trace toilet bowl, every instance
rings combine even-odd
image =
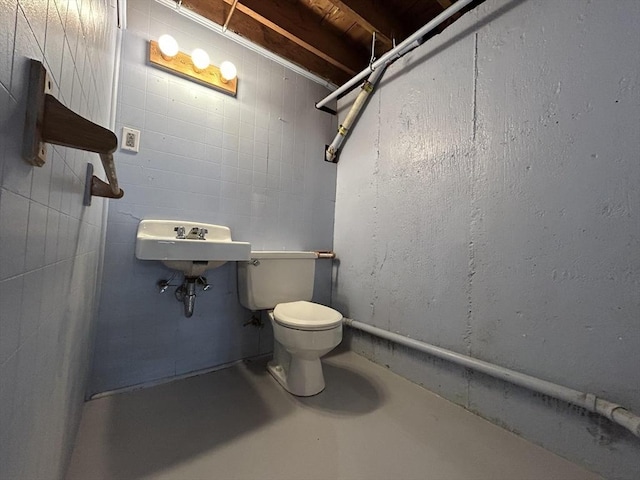
[[[286,390],[297,396],[311,396],[319,393],[326,387],[320,358],[332,350],[342,341],[342,315],[333,309],[317,304],[305,301],[297,301],[279,304],[269,314],[274,333],[274,358],[268,365],[268,371]]]
[[[313,293],[316,253],[295,251],[252,251],[250,262],[238,262],[238,291],[241,304],[252,311],[267,310],[274,331],[274,355],[267,368],[269,372],[285,390],[297,396],[311,396],[319,393],[326,387],[320,358],[336,347],[342,340],[342,315],[333,309],[310,301]]]

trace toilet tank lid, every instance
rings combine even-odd
[[[251,258],[254,259],[315,259],[317,258],[317,252],[313,251],[251,251]]]
[[[297,301],[293,302],[280,303],[276,306],[273,312],[276,321],[282,325],[288,327],[303,330],[327,330],[338,326],[342,321],[343,317],[341,313],[331,308],[318,304],[306,301]]]

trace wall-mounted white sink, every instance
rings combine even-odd
[[[182,271],[187,276],[200,276],[208,269],[219,267],[228,261],[250,261],[251,244],[247,242],[232,241],[229,227],[218,225],[175,220],[142,220],[138,227],[135,253],[137,258],[143,260],[160,260],[168,267]],[[184,227],[184,235],[178,230]]]

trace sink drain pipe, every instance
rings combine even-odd
[[[594,394],[581,392],[512,370],[413,339],[356,321],[345,317],[343,323],[347,326],[416,350],[485,374],[513,384],[581,407],[591,412],[599,414],[620,425],[640,438],[640,417],[622,406],[598,397]]]

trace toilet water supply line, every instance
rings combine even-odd
[[[327,148],[325,154],[325,160],[333,163],[337,163],[336,157],[341,146],[347,135],[349,130],[357,118],[360,112],[364,106],[369,96],[373,91],[377,82],[384,72],[388,64],[384,64],[383,66],[374,70],[366,81],[362,85],[361,90],[346,117],[343,123],[339,126],[338,131],[333,141]]]
[[[622,406],[598,397],[594,394],[581,392],[512,370],[413,339],[356,321],[345,317],[343,323],[347,326],[396,343],[485,374],[513,384],[581,407],[591,412],[599,414],[624,427],[640,438],[640,417]]]

